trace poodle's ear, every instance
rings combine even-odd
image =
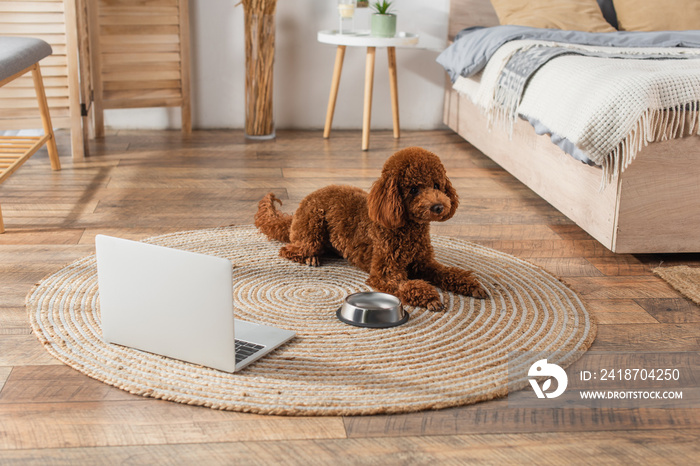
[[[389,229],[395,229],[404,225],[404,208],[403,203],[395,177],[383,172],[381,177],[373,184],[368,196],[368,212],[371,220]]]
[[[450,201],[451,205],[450,210],[448,216],[444,219],[446,220],[452,217],[455,213],[459,205],[459,199],[456,191],[450,182],[449,178],[445,177],[445,191]]]

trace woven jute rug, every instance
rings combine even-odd
[[[31,325],[47,351],[63,362],[96,379],[135,394],[220,409],[269,414],[302,415],[351,415],[406,412],[463,405],[507,395],[509,379],[511,389],[527,386],[527,371],[536,359],[550,355],[550,362],[568,366],[590,346],[596,334],[596,325],[575,293],[552,275],[517,258],[458,239],[434,237],[433,244],[440,262],[474,270],[493,298],[484,301],[443,292],[447,311],[435,313],[421,308],[406,307],[411,317],[405,325],[386,329],[360,328],[341,323],[335,313],[348,293],[372,290],[365,284],[366,274],[340,259],[326,259],[320,268],[295,264],[277,256],[280,244],[268,241],[250,225],[176,233],[147,239],[149,243],[229,258],[234,264],[234,305],[237,318],[293,330],[298,335],[287,344],[242,371],[231,374],[103,342],[101,333],[95,256],[82,258],[43,280],[26,296]]]
[[[663,267],[652,269],[655,274],[667,282],[675,289],[683,295],[700,306],[700,267],[696,267],[692,268],[687,266],[673,266],[671,267]]]

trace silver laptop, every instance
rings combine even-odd
[[[227,259],[101,235],[97,235],[96,242],[99,295],[103,336],[106,341],[229,372],[240,370],[291,339],[295,332],[234,319],[232,269],[232,263]]]

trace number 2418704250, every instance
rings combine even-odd
[[[600,380],[646,380],[677,381],[680,377],[680,373],[678,369],[663,369],[659,368],[653,369],[641,369],[635,368],[633,369],[601,369],[601,373]]]

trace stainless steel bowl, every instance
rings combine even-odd
[[[360,292],[349,295],[336,313],[337,317],[343,322],[348,324],[362,327],[383,328],[398,326],[404,323],[408,320],[409,316],[402,307],[400,300],[396,297],[387,293],[375,292]]]

